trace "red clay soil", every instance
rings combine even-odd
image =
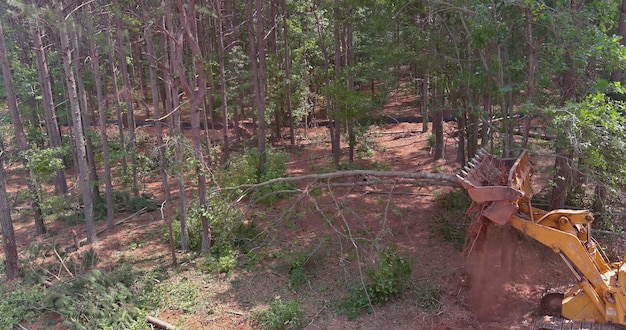
[[[265,229],[266,239],[256,250],[261,259],[257,265],[245,266],[249,261],[242,257],[239,268],[230,275],[198,272],[196,266],[202,261],[189,254],[177,253],[183,264],[176,269],[168,268],[169,282],[192,281],[200,289],[199,297],[192,313],[162,306],[157,317],[185,329],[256,329],[259,325],[252,320],[252,315],[278,297],[284,300],[299,299],[305,312],[304,327],[309,329],[524,329],[534,318],[539,299],[545,291],[573,280],[564,266],[546,249],[516,234],[503,240],[502,230],[494,226],[480,248],[473,251],[468,257],[433,232],[433,218],[442,212],[433,201],[436,195],[451,188],[439,186],[420,187],[412,184],[384,184],[333,189],[333,195],[328,191],[284,199],[272,205],[261,205],[246,209],[245,220]],[[412,290],[401,297],[373,307],[372,313],[365,313],[353,320],[337,313],[336,304],[346,290],[346,283],[357,283],[373,265],[375,252],[387,246],[394,246],[410,259],[414,288],[434,283],[442,290],[438,308],[423,308],[418,302],[419,292]],[[422,133],[421,123],[400,123],[371,127],[367,139],[372,153],[357,161],[356,168],[455,174],[460,170],[456,159],[455,123],[447,124],[445,159],[434,161],[428,145],[429,133]],[[122,262],[132,262],[135,268],[148,269],[167,265],[171,262],[161,236],[164,225],[158,211],[134,216],[127,214],[119,215],[117,220],[132,217],[112,233],[104,232],[94,246],[82,246],[80,253],[94,247],[100,261],[97,268],[110,269]],[[327,128],[298,130],[298,147],[291,150],[292,158],[288,165],[289,176],[321,172],[331,168]],[[84,238],[84,226],[80,224],[67,228],[60,221],[47,223],[50,233],[44,237],[34,237],[28,210],[14,212],[16,232],[21,250],[34,242],[56,242],[63,248],[71,247],[71,229]],[[306,255],[307,282],[297,289],[290,286],[289,257]],[[413,113],[413,100],[404,98],[390,106],[398,117]],[[12,193],[24,188],[18,173],[10,173],[9,184]],[[146,191],[160,197],[159,184],[149,184]],[[501,271],[503,262],[513,262],[512,272]],[[286,140],[276,144],[278,148],[289,144]],[[508,256],[502,257],[502,251],[513,251]],[[305,191],[306,182],[297,187]]]

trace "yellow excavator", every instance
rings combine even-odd
[[[597,242],[592,236],[593,214],[587,210],[567,210],[561,209],[546,211],[531,206],[532,193],[531,184],[533,169],[528,153],[525,149],[517,159],[496,158],[482,149],[457,176],[461,184],[467,191],[472,200],[471,210],[478,214],[480,218],[490,220],[499,225],[507,224],[546,246],[560,256],[576,280],[576,284],[562,293],[549,293],[542,298],[540,305],[542,311],[552,317],[544,318],[533,325],[533,329],[626,329],[626,255],[621,262],[608,262]]]

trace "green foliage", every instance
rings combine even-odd
[[[124,212],[135,213],[141,211],[149,212],[157,210],[160,206],[159,201],[155,200],[153,195],[144,193],[137,197],[133,195],[127,190],[115,190],[113,193],[113,203],[115,208],[115,212],[118,213]],[[94,212],[97,219],[105,219],[107,215],[107,209],[106,200],[102,199],[96,199],[94,202]]]
[[[300,254],[290,258],[293,259],[288,263],[290,264],[289,277],[290,284],[293,289],[296,289],[302,285],[308,282],[308,277],[306,273],[304,268],[310,257],[310,254],[306,253],[304,254]]]
[[[108,274],[95,270],[76,278],[68,284],[58,284],[50,288],[49,292],[46,296],[46,305],[60,315],[67,325],[74,329],[83,329],[109,327],[115,326],[120,327],[133,323],[134,319],[139,316],[139,311],[135,305],[134,294],[130,289],[133,284],[130,267],[124,267]]]
[[[44,217],[51,220],[55,220],[61,218],[70,208],[70,198],[65,196],[54,195],[50,195],[41,199],[40,204],[41,209]]]
[[[409,284],[411,273],[411,268],[404,256],[399,255],[397,249],[385,249],[380,253],[378,264],[376,269],[367,273],[372,283],[370,290],[370,298],[375,303],[380,303],[385,302],[394,297],[400,296]]]
[[[289,154],[280,151],[272,150],[266,151],[264,173],[259,172],[260,166],[261,154],[255,149],[242,154],[233,154],[225,170],[217,175],[220,187],[233,187],[241,185],[262,183],[277,178],[285,176],[286,170],[286,165],[289,160]],[[278,192],[291,189],[290,185],[286,183],[276,183],[256,189],[251,195],[251,198],[264,202],[271,203],[279,196]],[[235,194],[231,194],[232,198],[236,198],[243,192],[238,190]]]
[[[10,327],[24,320],[33,320],[44,311],[55,313],[62,319],[64,325],[70,329],[142,329],[141,325],[146,324],[141,311],[147,307],[146,295],[151,292],[153,280],[130,270],[130,266],[124,266],[108,273],[96,270],[74,277],[68,281],[58,281],[46,290],[42,290],[40,285],[29,286],[24,284],[9,292],[1,291],[0,308],[0,324]]]
[[[295,300],[285,302],[284,303],[280,297],[276,297],[268,309],[262,311],[255,314],[253,317],[258,322],[262,329],[274,330],[289,329],[298,329],[302,328],[302,319],[304,315],[304,312],[299,301]]]
[[[165,282],[160,285],[156,286],[150,296],[152,305],[160,305],[165,306],[169,309],[177,309],[185,313],[193,312],[197,306],[199,301],[199,293],[201,290],[201,286],[198,282],[191,281],[185,277],[183,278]]]
[[[243,223],[241,211],[233,207],[226,200],[216,197],[210,199],[210,210],[206,211],[196,202],[191,202],[187,209],[187,220],[189,231],[189,246],[192,251],[200,251],[202,240],[201,234],[202,228],[201,216],[204,215],[208,220],[211,230],[212,241],[211,244],[211,252],[218,258],[232,254],[235,248],[248,241],[254,230],[252,226]],[[178,244],[180,245],[180,217],[178,214],[173,221],[173,232]],[[162,236],[165,241],[168,236],[165,230]]]
[[[434,148],[436,139],[436,136],[434,134],[430,134],[427,141],[428,147],[433,148]]]
[[[32,148],[24,152],[24,156],[27,162],[28,168],[45,181],[52,178],[57,170],[64,169],[63,161],[61,157],[68,151],[64,148],[52,148],[40,149]]]
[[[452,243],[457,250],[462,250],[464,246],[467,229],[471,220],[465,213],[467,209],[471,204],[471,200],[464,189],[459,189],[436,196],[436,202],[441,211],[437,213],[433,216],[431,229],[433,233]]]
[[[626,183],[626,126],[626,90],[618,82],[608,87],[609,92],[590,95],[582,102],[568,104],[563,108],[554,109],[548,112],[552,119],[551,124],[558,137],[556,143],[571,156],[571,163],[578,173],[577,176],[585,178],[586,183],[575,182],[569,191],[568,202],[587,208],[592,205],[594,196],[589,192],[594,185],[603,185],[611,196],[621,191]],[[607,228],[614,226],[610,221],[603,221]]]
[[[351,319],[357,318],[363,310],[370,310],[373,305],[385,303],[391,299],[401,296],[410,285],[411,275],[411,268],[409,264],[403,256],[399,255],[397,250],[392,248],[381,251],[376,268],[367,272],[369,283],[365,286],[359,286],[351,287],[338,306],[338,313],[347,315]]]
[[[11,329],[17,324],[24,320],[30,320],[35,319],[38,314],[38,312],[41,308],[44,297],[44,292],[39,285],[30,287],[26,286],[19,286],[16,288],[9,290],[9,288],[4,286],[0,286],[0,324],[4,327]]]
[[[229,273],[233,271],[237,265],[237,261],[239,253],[237,250],[231,249],[229,250],[224,250],[220,251],[220,255],[216,258],[216,257],[212,255],[208,257],[207,264],[207,269],[210,271],[216,271],[219,273]]]

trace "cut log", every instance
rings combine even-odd
[[[176,328],[175,326],[157,318],[149,316],[147,316],[147,322],[151,324],[160,329],[173,330],[177,329]]]

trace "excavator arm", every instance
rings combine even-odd
[[[603,257],[597,243],[593,238],[591,230],[594,215],[588,210],[557,210],[547,211],[532,207],[531,203],[532,195],[531,184],[532,168],[527,151],[523,151],[517,159],[499,159],[481,150],[458,177],[462,186],[467,190],[472,200],[471,213],[480,218],[486,218],[500,225],[510,224],[513,228],[543,244],[559,255],[578,282],[563,294],[550,294],[543,297],[541,305],[548,314],[576,321],[589,322],[626,327],[626,260],[616,263],[610,263]]]

